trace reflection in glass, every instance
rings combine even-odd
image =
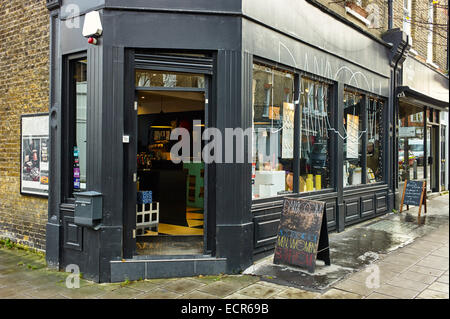
[[[362,175],[363,173],[361,164],[362,150],[362,143],[364,136],[363,128],[362,105],[363,102],[362,95],[348,91],[344,91],[344,116],[343,120],[345,137],[346,137],[344,144],[344,187],[354,185],[358,185],[362,183]]]
[[[399,182],[415,179],[424,179],[424,128],[424,113],[422,108],[415,107],[411,105],[399,104],[399,133],[398,158]],[[400,184],[399,187],[403,187]]]
[[[198,88],[205,88],[205,80],[203,75],[186,73],[174,72],[163,71],[147,70],[141,70],[137,69],[135,73],[135,81],[136,87],[156,87],[175,88],[179,87]]]
[[[252,188],[253,198],[273,197],[293,190],[293,158],[294,130],[294,115],[295,111],[293,99],[294,74],[255,64],[253,71],[253,159]]]
[[[366,157],[367,167],[367,179],[368,183],[372,183],[382,181],[383,178],[382,173],[382,153],[383,149],[382,145],[383,129],[383,114],[384,104],[382,101],[372,98],[368,98],[368,107],[367,140],[367,153]]]
[[[300,86],[301,133],[300,148],[300,165],[299,192],[322,190],[320,189],[330,187],[329,174],[329,158],[328,154],[329,144],[328,128],[330,127],[328,99],[329,88],[327,84],[302,78]]]
[[[86,135],[87,129],[87,60],[79,60],[75,62],[74,78],[75,82],[76,100],[75,117],[76,121],[75,142],[73,150],[73,155],[74,163],[73,174],[74,182],[73,186],[74,190],[82,190],[86,189],[87,178],[86,175],[86,145],[87,139]]]

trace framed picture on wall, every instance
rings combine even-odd
[[[49,113],[41,114],[29,114],[21,116],[21,140],[20,179],[20,190],[21,194],[44,196],[48,196],[49,174]]]

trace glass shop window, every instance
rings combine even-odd
[[[399,183],[413,179],[424,179],[425,166],[424,148],[424,122],[425,118],[424,109],[422,108],[404,104],[399,104],[399,115],[398,124],[399,128],[398,145],[398,171]],[[400,184],[399,187],[401,189]]]
[[[204,76],[196,74],[162,71],[148,70],[144,70],[140,69],[136,70],[135,77],[135,81],[136,87],[157,87],[174,88],[178,87],[199,88],[205,88],[205,80]]]
[[[72,98],[74,99],[72,103],[73,107],[73,112],[74,130],[72,139],[73,165],[73,190],[78,191],[85,190],[87,185],[86,166],[87,119],[87,61],[85,58],[77,60],[71,62],[72,87],[73,93]]]
[[[345,91],[344,94],[344,116],[343,120],[345,137],[344,146],[344,187],[362,184],[362,176],[363,172],[362,168],[363,144],[364,133],[363,128],[363,115],[362,113],[363,109],[362,104],[364,100],[361,94]]]
[[[299,192],[311,191],[315,191],[330,187],[329,160],[328,150],[330,141],[329,137],[330,119],[331,118],[328,101],[329,91],[329,86],[324,83],[302,78],[300,85],[300,112],[301,116],[300,141],[300,165],[299,188]]]
[[[366,156],[367,170],[367,182],[370,183],[378,182],[383,180],[382,167],[382,163],[383,145],[382,141],[383,137],[383,122],[384,102],[374,98],[368,98],[368,112],[367,135],[367,152]]]
[[[294,130],[294,117],[295,109],[293,101],[294,83],[294,74],[261,65],[255,64],[253,68],[253,83],[252,87],[253,95],[253,152],[252,191],[254,199],[270,197],[292,192],[293,188]]]

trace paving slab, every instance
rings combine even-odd
[[[410,269],[409,267],[408,271],[411,271],[427,275],[435,276],[437,277],[442,275],[443,273],[444,275],[444,271],[442,270],[437,269],[428,267],[420,266],[416,264],[417,265],[413,265]]]
[[[395,278],[387,282],[387,284],[398,287],[413,290],[419,292],[420,292],[427,288],[428,286],[429,285],[418,281],[408,280],[403,279],[405,278]]]
[[[442,247],[437,249],[432,252],[431,251],[431,255],[445,257],[449,258],[449,251],[448,247]]]
[[[307,291],[299,289],[293,288],[289,288],[273,296],[273,298],[294,299],[314,299],[321,296],[321,294],[316,292]]]
[[[161,286],[162,285],[157,283],[144,280],[140,280],[142,281],[138,281],[130,283],[128,286],[130,288],[144,292],[147,292]]]
[[[416,263],[423,258],[422,256],[400,252],[400,253],[391,254],[387,257],[383,259],[383,263],[384,262],[397,265],[401,265],[410,266]]]
[[[258,298],[254,298],[249,296],[242,295],[238,293],[234,293],[224,298],[225,299],[256,299]],[[284,298],[280,298],[278,299],[282,299]]]
[[[64,288],[56,286],[56,285],[52,283],[43,286],[28,288],[30,289],[18,290],[21,294],[27,295],[33,298],[40,299],[47,299],[59,294],[64,290]]]
[[[385,268],[379,268],[380,283],[384,283],[399,275],[399,272],[395,272],[388,270]],[[369,275],[370,277],[371,272],[361,271],[354,274],[349,277],[350,280],[359,282],[365,284],[367,280],[370,280]]]
[[[193,291],[192,291],[177,298],[180,299],[220,299],[217,296],[205,293],[200,291],[195,290]]]
[[[136,299],[174,299],[180,297],[180,295],[173,292],[165,289],[163,288],[157,288],[148,292],[142,293],[136,296]]]
[[[100,288],[96,285],[88,285],[90,286],[86,286],[78,288],[67,288],[60,292],[61,295],[67,298],[74,299],[83,299],[96,298],[108,292]]]
[[[236,292],[241,287],[236,287],[236,286],[226,282],[218,281],[197,289],[198,290],[204,293],[211,294],[221,298]]]
[[[417,296],[417,299],[449,299],[449,294],[447,293],[437,291],[429,289],[426,289]]]
[[[420,273],[412,270],[408,270],[398,275],[399,279],[415,281],[430,285],[434,281],[439,277],[430,275]]]
[[[364,299],[398,299],[395,297],[391,296],[382,294],[375,292],[372,293]]]
[[[434,282],[427,288],[429,289],[449,294],[449,284],[438,282]]]
[[[444,257],[436,256],[429,255],[417,263],[417,265],[442,270],[447,270],[449,267],[449,259],[448,257]]]
[[[387,284],[382,284],[379,288],[375,290],[375,292],[394,297],[401,299],[411,299],[418,295],[419,293],[418,291],[399,287]]]
[[[286,288],[282,289],[281,289],[262,284],[260,283],[255,283],[243,289],[239,290],[239,294],[250,297],[255,298],[262,299],[266,299],[271,297],[281,292]]]
[[[116,289],[100,295],[95,298],[98,299],[129,299],[134,298],[139,295],[142,294],[142,291],[136,290],[131,288],[123,287],[122,288]]]
[[[260,281],[260,277],[256,276],[248,275],[236,275],[232,276],[225,276],[220,279],[224,282],[237,283],[241,286],[244,287],[249,285]]]
[[[414,266],[415,264],[410,265],[400,264],[394,264],[386,262],[384,260],[376,264],[376,265],[379,269],[380,273],[387,272],[393,273],[397,273],[398,274],[410,269],[410,268]]]
[[[345,291],[332,288],[333,289],[330,289],[319,297],[317,298],[322,299],[360,299],[363,297],[362,296],[357,294]]]
[[[338,289],[357,294],[363,296],[367,296],[371,294],[375,289],[373,286],[373,288],[369,288],[364,281],[364,283],[363,283],[351,280],[352,279],[349,279],[342,281],[336,285],[334,285],[334,288],[338,288]]]
[[[449,284],[449,275],[443,275],[436,280],[437,282]]]
[[[200,288],[206,285],[197,281],[186,279],[181,279],[176,281],[170,282],[161,287],[165,289],[174,292],[178,294],[184,294],[196,289]]]

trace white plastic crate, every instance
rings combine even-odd
[[[159,202],[155,202],[148,204],[136,204],[136,235],[145,235],[145,231],[154,231],[158,232],[159,218]],[[152,230],[155,228],[157,230]]]

